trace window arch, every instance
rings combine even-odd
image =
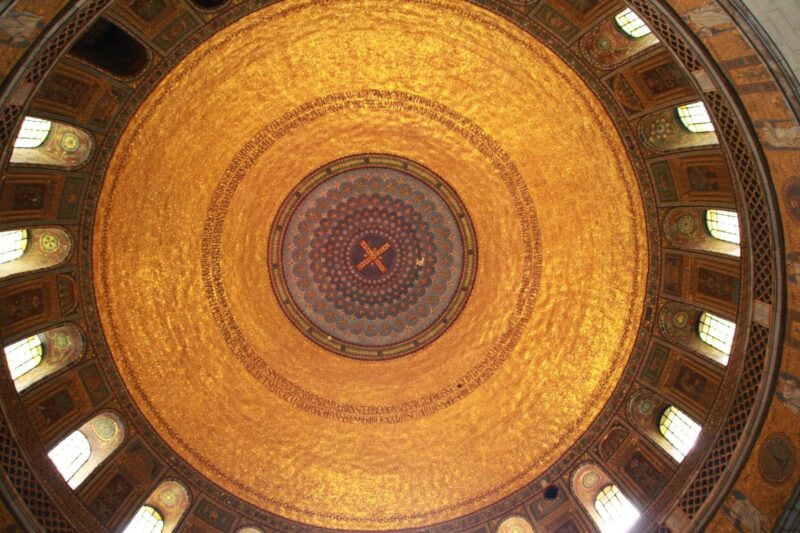
[[[651,30],[640,17],[629,8],[627,8],[615,16],[615,21],[622,32],[631,37],[637,39],[645,36],[651,33]]]
[[[730,349],[735,328],[733,323],[707,312],[703,309],[686,303],[670,301],[663,305],[659,314],[659,324],[662,337],[670,342],[682,347],[723,366],[727,366],[730,358]]]
[[[83,129],[59,122],[30,116],[26,116],[16,138],[10,160],[11,164],[44,165],[71,169],[84,165],[93,152],[94,144],[93,138],[89,132]]]
[[[25,229],[18,229],[16,230],[6,231],[0,232],[0,264],[4,264],[15,260],[21,257],[26,251],[28,244],[28,231]]]
[[[678,106],[677,111],[678,117],[683,126],[689,131],[693,133],[707,133],[714,132],[715,129],[704,103],[700,100],[689,104]]]
[[[123,533],[149,533],[153,532],[166,533],[172,533],[177,527],[191,503],[190,495],[183,483],[173,479],[168,479],[161,482],[150,494],[142,506],[126,528]],[[158,514],[157,521],[153,511]]]
[[[91,446],[89,441],[85,434],[79,430],[75,430],[69,435],[55,446],[48,454],[56,468],[68,484],[73,488],[78,485],[73,486],[72,481],[82,466],[86,464],[91,455]]]
[[[527,519],[521,516],[515,515],[507,518],[501,522],[496,531],[496,533],[535,533],[533,527]]]
[[[26,117],[24,120],[14,144],[14,148],[35,148],[43,144],[51,131],[52,126],[52,122],[48,120],[31,117]]]
[[[708,209],[705,214],[706,226],[710,234],[715,238],[719,240],[739,245],[740,243],[740,227],[737,213],[734,211],[715,209]]]
[[[629,530],[639,518],[640,514],[637,508],[629,501],[616,485],[611,484],[604,487],[597,495],[595,499],[595,508],[600,518],[600,527],[603,532],[611,532],[620,533]]]
[[[124,529],[123,533],[162,533],[164,526],[164,521],[158,510],[148,505],[143,505],[138,511],[126,528]]]
[[[714,348],[727,355],[730,355],[735,331],[735,323],[704,311],[700,316],[698,324],[698,333],[701,340]]]
[[[737,257],[741,255],[739,243],[739,231],[738,218],[735,211],[682,206],[669,209],[664,213],[663,226],[664,235],[670,244],[680,249],[703,251]]]
[[[640,119],[638,127],[640,139],[647,148],[658,153],[669,153],[674,151],[696,149],[719,144],[719,140],[702,101],[684,106],[671,107],[651,112]]]
[[[4,347],[4,351],[10,373],[17,391],[21,391],[63,368],[80,359],[83,355],[84,344],[82,335],[78,327],[70,323],[66,323],[16,341]]]
[[[682,411],[677,408],[673,405],[670,405],[661,416],[659,424],[659,431],[673,447],[672,454],[678,461],[682,461],[694,445],[696,440],[703,428]]]
[[[42,362],[43,356],[42,338],[38,335],[34,335],[8,345],[4,348],[12,380],[16,380],[23,375],[36,367]]]
[[[58,227],[36,227],[34,228],[22,228],[9,231],[0,232],[0,279],[22,273],[56,266],[66,260],[72,249],[73,244],[72,237],[65,229]]]
[[[111,412],[103,412],[89,420],[62,440],[52,448],[48,455],[57,469],[71,488],[75,489],[83,483],[95,469],[111,455],[121,444],[125,437],[125,427],[120,417]]]
[[[602,533],[621,533],[631,528],[640,515],[637,508],[619,489],[617,483],[599,464],[592,462],[585,462],[578,465],[572,473],[570,484],[572,493]]]

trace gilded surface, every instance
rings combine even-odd
[[[610,119],[581,80],[541,44],[495,16],[463,2],[374,1],[283,2],[243,19],[197,48],[157,88],[130,123],[109,168],[98,211],[94,248],[97,300],[109,346],[138,405],[169,444],[213,482],[264,509],[301,522],[336,528],[382,529],[419,526],[460,516],[508,495],[542,473],[587,428],[611,393],[631,350],[642,307],[647,248],[642,210],[633,173]],[[349,360],[323,350],[296,330],[275,302],[265,264],[268,230],[282,200],[307,173],[336,158],[366,152],[397,154],[425,165],[451,183],[471,213],[481,254],[471,299],[452,327],[431,345],[409,356],[382,362]],[[217,188],[245,149],[269,125],[319,101],[334,102],[337,94],[363,100],[361,105],[341,105],[278,133],[240,174],[218,233],[219,267],[203,277],[209,250],[205,240]],[[271,379],[256,379],[230,345],[230,334],[208,298],[223,291],[239,330]],[[335,406],[368,406],[377,414],[408,405],[409,417],[342,417]],[[270,385],[280,377],[319,401],[319,411]],[[381,100],[378,94],[427,102],[436,114]],[[528,198],[513,194],[503,168],[513,168],[515,184]],[[491,372],[475,374],[489,357]]]

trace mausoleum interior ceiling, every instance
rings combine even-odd
[[[389,2],[325,3],[288,2],[257,12],[222,31],[193,51],[160,83],[129,122],[110,164],[98,209],[93,255],[98,306],[111,350],[136,401],[170,445],[209,478],[256,505],[297,520],[327,527],[407,527],[459,517],[514,491],[539,476],[587,429],[611,394],[633,347],[642,311],[648,244],[639,185],[619,135],[602,105],[571,68],[530,35],[478,7],[463,3]],[[392,153],[429,168],[455,190],[475,228],[478,273],[464,309],[437,340],[412,353],[387,360],[352,359],[317,345],[288,320],[272,287],[267,245],[278,209],[303,177],[343,156]]]
[[[1,89],[0,232],[24,230],[30,249],[0,267],[0,328],[9,368],[10,344],[37,337],[45,362],[26,375],[0,376],[0,480],[3,484],[0,524],[60,531],[122,531],[144,505],[160,514],[167,531],[463,531],[491,533],[610,531],[595,505],[603,489],[614,486],[640,514],[635,531],[786,527],[797,468],[800,367],[796,304],[797,237],[800,148],[797,97],[784,92],[793,82],[774,62],[737,0],[279,0],[90,0],[83,2],[21,0],[0,14],[0,63],[9,73]],[[78,429],[95,449],[76,482],[55,469],[51,452]],[[671,408],[700,429],[688,451],[677,449],[662,427]],[[40,147],[12,148],[25,115],[53,122]],[[679,108],[699,103],[708,117],[698,133],[681,121]],[[650,32],[631,36],[616,16],[630,6]],[[709,219],[733,220],[735,239],[720,239]],[[712,319],[727,332],[702,335]]]

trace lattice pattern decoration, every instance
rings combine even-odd
[[[30,467],[22,456],[19,447],[6,424],[5,420],[0,418],[0,465],[7,477],[26,507],[48,533],[68,533],[74,530],[60,512],[57,507],[39,483]]]
[[[755,298],[769,304],[773,301],[774,276],[773,269],[774,256],[769,217],[764,190],[756,172],[750,149],[729,107],[720,94],[716,92],[706,94],[706,100],[716,119],[729,150],[744,189],[743,197],[749,214],[751,244],[753,257],[754,294]]]
[[[83,9],[77,12],[72,18],[55,37],[51,39],[27,71],[25,81],[35,84],[40,82],[78,34],[82,32],[93,18],[111,2],[111,0],[93,0],[86,3]]]
[[[681,499],[680,506],[691,519],[696,514],[707,500],[709,495],[727,467],[745,429],[757,396],[762,380],[763,369],[766,362],[769,337],[769,329],[758,324],[752,324],[750,332],[750,340],[736,397],[715,446],[693,482]]]
[[[677,33],[671,25],[666,21],[658,10],[646,0],[629,0],[628,2],[646,22],[649,27],[657,33],[661,41],[676,54],[689,71],[694,71],[702,69],[701,64],[696,54]]]
[[[85,29],[87,24],[106,7],[110,4],[111,0],[89,0],[72,18],[61,30],[40,52],[27,70],[24,80],[28,83],[35,85],[39,83],[46,75],[72,42],[75,37]],[[0,120],[0,146],[7,146],[9,140],[16,130],[18,122],[22,114],[22,107],[7,104],[2,111],[2,116]]]
[[[9,105],[3,109],[2,116],[0,119],[0,146],[9,146],[9,141],[15,130],[18,121],[22,113],[22,108],[18,106],[13,106]]]

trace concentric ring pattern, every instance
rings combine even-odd
[[[194,49],[164,77],[131,118],[110,161],[97,206],[93,251],[93,283],[105,341],[130,395],[162,439],[204,478],[259,508],[297,522],[330,529],[384,530],[425,526],[463,517],[529,484],[555,464],[587,430],[611,397],[636,342],[645,298],[649,256],[642,195],[623,141],[601,102],[575,72],[534,37],[476,5],[458,0],[288,0],[273,3],[231,24]],[[366,326],[370,320],[386,321],[373,332]]]
[[[272,282],[278,301],[296,326],[317,344],[342,355],[371,360],[395,357],[417,350],[435,340],[453,323],[466,302],[475,278],[477,251],[473,228],[465,208],[452,189],[438,176],[416,164],[395,155],[353,155],[334,162],[312,173],[289,194],[273,224],[268,255]]]

